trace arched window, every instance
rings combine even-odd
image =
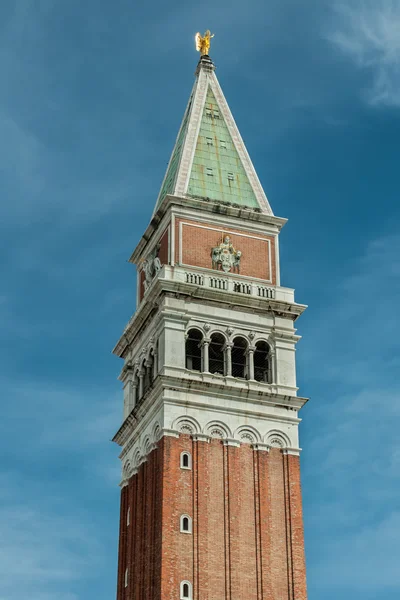
[[[185,533],[192,533],[192,520],[190,516],[186,515],[181,515],[180,520],[180,532]]]
[[[232,368],[232,376],[239,378],[245,378],[248,376],[247,367],[246,354],[247,346],[247,342],[243,337],[238,337],[234,339],[232,348],[231,352]]]
[[[202,371],[202,356],[201,343],[203,335],[199,330],[195,329],[188,330],[186,341],[186,368],[191,370]]]
[[[209,346],[209,372],[213,374],[218,373],[224,375],[224,350],[225,340],[223,336],[219,333],[215,333],[211,335],[211,340]]]
[[[269,357],[270,350],[269,345],[264,341],[260,341],[256,343],[256,348],[254,352],[254,377],[256,381],[267,383],[271,383],[270,370],[270,355]]]
[[[192,586],[190,582],[186,581],[182,581],[180,585],[180,600],[191,600],[192,598]]]
[[[188,452],[182,452],[180,456],[180,467],[183,469],[189,469],[189,471],[192,467],[192,465],[191,454]]]

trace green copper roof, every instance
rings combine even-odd
[[[216,200],[255,208],[259,206],[252,188],[213,93],[209,86],[201,122],[187,193],[192,196],[209,198]]]
[[[185,113],[175,146],[169,163],[168,168],[160,193],[157,204],[156,209],[160,206],[163,200],[167,194],[173,194],[179,165],[183,148],[184,140],[185,140],[190,111],[192,100],[191,98]]]

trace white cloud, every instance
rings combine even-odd
[[[370,104],[375,105],[400,106],[400,3],[396,0],[348,0],[335,4],[335,11],[336,17],[333,21],[334,26],[328,38],[343,52],[350,57],[358,67],[370,70],[372,81],[366,97]]]
[[[21,497],[21,492],[12,477],[8,478],[2,475],[2,486],[6,485],[7,492],[2,495],[0,507],[0,518],[2,537],[0,552],[0,599],[19,600],[26,597],[42,600],[55,597],[65,600],[73,600],[77,597],[69,590],[76,581],[93,577],[104,560],[104,549],[99,541],[99,535],[88,519],[87,515],[73,514],[68,506],[68,500],[62,499],[33,497],[26,501],[15,502],[16,498]],[[34,505],[40,502],[40,507]]]

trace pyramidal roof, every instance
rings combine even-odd
[[[225,98],[214,71],[214,66],[208,55],[201,56],[196,72],[196,80],[182,122],[156,204],[156,212],[167,194],[181,197],[202,198],[229,203],[241,207],[247,207],[260,210],[266,214],[273,215],[272,211]]]

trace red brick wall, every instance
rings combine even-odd
[[[242,252],[240,267],[240,274],[270,281],[275,285],[276,281],[275,241],[274,237],[260,234],[248,233],[232,229],[218,229],[217,225],[185,220],[180,227],[181,219],[176,219],[176,246],[175,250],[176,262],[180,262],[179,251],[180,243],[182,248],[182,264],[207,268],[211,268],[211,249],[221,242],[223,234],[228,234],[231,238],[234,248]],[[184,224],[190,222],[190,225]]]
[[[193,600],[307,600],[305,571],[299,460],[297,456],[287,456],[274,447],[269,453],[254,451],[250,445],[243,444],[240,448],[225,446],[221,440],[213,439],[210,443],[195,442],[187,435],[181,435],[179,439],[165,436],[121,493],[121,511],[117,600],[179,600],[180,581],[187,580],[193,584]],[[193,470],[180,470],[180,455],[183,450],[192,452]],[[180,533],[180,517],[184,513],[192,517],[193,534]],[[124,571],[129,565],[129,585],[124,589]],[[131,506],[131,525],[126,526],[126,512]]]

